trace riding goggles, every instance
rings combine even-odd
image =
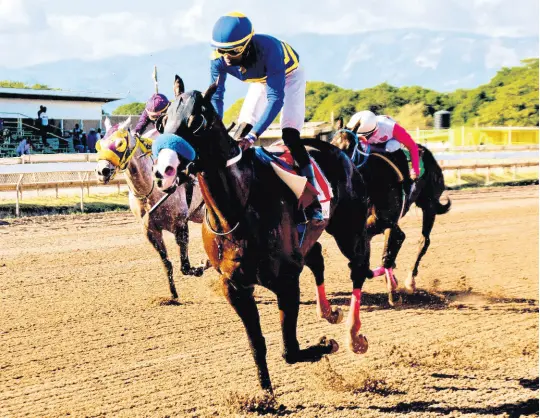
[[[218,54],[223,56],[227,56],[231,58],[235,58],[241,56],[244,52],[246,49],[249,42],[248,42],[243,45],[235,48],[231,48],[227,49],[219,48],[216,50]]]

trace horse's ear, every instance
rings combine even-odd
[[[119,125],[118,130],[128,130],[131,126],[131,116],[129,116],[123,123]]]
[[[334,126],[335,130],[339,130],[343,129],[344,125],[343,117],[340,116],[340,117],[335,120],[335,122]]]
[[[353,131],[351,132],[357,133],[358,130],[361,123],[361,120],[358,120],[354,126],[351,130]]]
[[[175,78],[173,88],[174,93],[175,97],[177,97],[184,93],[185,89],[183,80],[177,75],[175,75]]]
[[[219,75],[218,77],[214,83],[210,85],[203,95],[204,99],[211,100],[212,97],[217,90],[219,81]]]
[[[105,131],[107,132],[111,129],[112,125],[112,124],[109,118],[107,117],[106,116],[104,123],[105,127]]]

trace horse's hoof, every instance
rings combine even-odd
[[[333,339],[327,339],[324,335],[319,341],[319,345],[322,346],[329,348],[329,352],[326,354],[332,354],[338,351],[339,349],[339,344]]]
[[[353,353],[358,354],[364,354],[367,352],[368,348],[368,339],[362,334],[357,334],[359,335],[349,337],[349,348]]]
[[[326,315],[325,315],[321,312],[319,312],[319,317],[323,319],[324,319],[331,324],[338,324],[342,322],[344,317],[343,312],[343,310],[339,307],[332,307],[330,312]]]
[[[405,291],[410,294],[413,294],[416,290],[416,283],[415,278],[413,275],[412,271],[410,271],[408,276],[404,283]]]
[[[330,343],[332,346],[332,350],[331,348],[330,354],[336,353],[339,349],[339,345],[336,340],[332,339],[331,338]]]
[[[390,306],[394,307],[402,305],[402,297],[400,293],[395,291],[393,291],[388,293],[388,301]]]
[[[342,322],[344,317],[343,310],[339,307],[333,307],[332,309],[332,313],[329,319],[328,320],[329,323],[334,324],[338,324]]]

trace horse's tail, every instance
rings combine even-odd
[[[447,213],[451,208],[451,200],[446,196],[447,202],[443,204],[439,200],[446,188],[443,172],[440,166],[433,155],[430,150],[423,146],[419,145],[419,146],[423,151],[423,155],[422,157],[426,173],[425,174],[427,182],[425,189],[426,193],[429,195],[428,200],[432,202],[434,201],[435,209],[437,215],[441,215]]]
[[[447,202],[445,204],[441,204],[440,201],[437,201],[436,204],[436,214],[439,215],[445,214],[450,210],[452,203],[450,199],[451,198],[445,197],[447,198]]]

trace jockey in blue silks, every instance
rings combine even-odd
[[[281,119],[282,137],[292,156],[300,168],[300,172],[316,190],[314,172],[308,154],[301,141],[300,132],[304,124],[306,79],[304,71],[299,62],[299,55],[290,45],[271,36],[254,33],[250,20],[241,13],[233,12],[219,18],[213,29],[211,45],[214,49],[211,62],[211,83],[218,81],[217,90],[211,101],[219,115],[223,117],[224,97],[226,76],[230,75],[242,81],[251,83],[239,116],[239,124],[246,123],[251,125],[252,129],[241,142],[250,146],[264,132],[281,111]],[[307,214],[311,221],[319,223],[324,221],[320,202],[316,198],[307,209]]]

